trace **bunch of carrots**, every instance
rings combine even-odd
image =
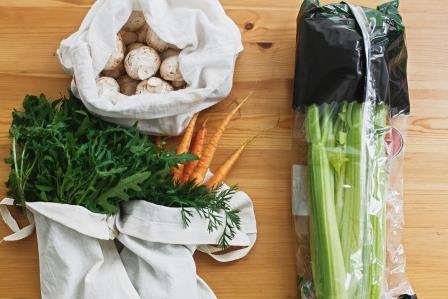
[[[186,129],[181,141],[176,151],[177,154],[189,153],[198,157],[198,160],[190,161],[184,165],[180,164],[172,170],[174,180],[180,183],[185,183],[194,180],[196,184],[200,184],[204,182],[205,177],[212,161],[220,140],[231,119],[234,115],[247,100],[250,96],[247,96],[229,113],[219,126],[215,134],[211,136],[210,140],[206,143],[205,141],[207,133],[207,120],[204,121],[193,139],[194,131],[198,115],[194,115]],[[234,165],[249,142],[248,140],[234,152],[230,156],[218,169],[215,173],[205,184],[209,189],[220,185],[226,177]]]

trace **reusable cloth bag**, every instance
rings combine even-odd
[[[207,229],[208,221],[195,214],[187,228],[183,226],[179,208],[171,208],[160,206],[144,201],[132,201],[124,204],[118,214],[111,216],[93,213],[83,207],[46,202],[28,202],[26,205],[31,225],[20,229],[5,206],[13,205],[13,199],[7,198],[0,202],[0,212],[3,219],[15,233],[4,238],[4,241],[13,241],[22,239],[30,235],[36,227],[38,241],[41,287],[42,298],[65,298],[69,299],[92,298],[193,299],[203,299],[216,298],[213,292],[201,278],[197,276],[193,253],[197,250],[205,252],[222,263],[244,257],[254,245],[256,238],[256,223],[251,199],[243,192],[237,192],[229,202],[232,207],[240,210],[241,228],[230,242],[230,246],[244,247],[221,255],[214,254],[220,249],[213,246],[218,243],[222,230],[209,233]],[[121,242],[124,247],[119,253],[114,238]]]
[[[218,0],[158,0],[97,0],[82,22],[79,30],[66,39],[62,41],[57,53],[64,70],[76,78],[77,94],[90,111],[109,121],[127,126],[133,125],[137,120],[140,130],[146,133],[172,136],[180,134],[186,126],[194,113],[210,107],[229,94],[231,90],[235,63],[238,55],[243,48],[239,29],[227,15]],[[179,59],[181,73],[190,87],[165,94],[143,94],[128,96],[109,90],[98,96],[95,80],[106,64],[116,44],[116,35],[126,22],[133,10],[142,10],[149,25],[161,39],[182,49]]]

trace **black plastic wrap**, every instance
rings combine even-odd
[[[332,103],[355,99],[360,102],[364,101],[366,70],[366,59],[363,35],[360,28],[347,3],[335,4],[320,6],[318,1],[306,0],[303,4],[297,22],[298,27],[295,82],[294,80],[294,107],[302,109],[312,104]],[[382,5],[376,10],[363,7],[364,12],[369,19],[371,43],[370,51],[372,84],[376,92],[376,101],[385,102],[390,106],[392,115],[408,114],[410,110],[406,70],[407,58],[407,51],[405,43],[405,33],[401,18],[398,12],[398,1],[393,1]]]

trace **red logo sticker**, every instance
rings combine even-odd
[[[404,143],[403,137],[402,135],[396,128],[392,127],[392,128],[385,136],[385,141],[386,143],[389,147],[391,151],[391,157],[394,158],[403,151]]]

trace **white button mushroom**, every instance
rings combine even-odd
[[[131,31],[136,31],[142,27],[146,22],[143,14],[142,11],[133,11],[130,16],[128,20],[124,26],[123,27],[124,30]]]
[[[133,79],[127,75],[124,75],[117,79],[117,81],[120,87],[120,92],[126,95],[130,96],[136,94],[136,90],[137,86],[139,83],[139,81]]]
[[[116,45],[114,50],[112,54],[106,64],[104,68],[104,70],[112,70],[116,68],[123,61],[124,57],[124,45],[120,35],[116,35]]]
[[[114,78],[108,77],[100,77],[96,79],[96,83],[98,95],[101,95],[107,90],[119,92],[120,91],[120,87],[118,83]]]
[[[135,43],[133,43],[127,46],[126,51],[126,53],[128,53],[133,50],[145,46],[145,44],[137,42]]]
[[[161,54],[160,52],[160,57],[163,62],[166,58],[176,55],[179,55],[180,51],[180,50],[169,48],[168,49],[164,51]]]
[[[182,89],[186,87],[186,82],[182,80],[183,81],[172,81],[171,84],[172,85],[174,89],[179,90],[177,89]]]
[[[142,43],[146,43],[147,29],[148,31],[149,26],[145,23],[137,32],[138,38],[138,42]]]
[[[127,45],[137,42],[138,38],[138,36],[136,32],[129,31],[123,30],[122,29],[119,33],[122,39],[124,44]]]
[[[153,49],[146,46],[144,46],[133,50],[128,53],[125,59],[124,63],[127,74],[132,78],[138,80],[144,80],[149,78],[155,74],[158,70],[160,66],[160,58],[157,52]]]
[[[139,94],[147,92],[148,93],[155,93],[160,94],[167,93],[171,91],[173,91],[173,87],[167,82],[157,77],[152,77],[147,80],[145,80],[139,83],[137,87],[136,93]]]
[[[117,79],[118,78],[122,75],[123,75],[125,71],[123,63],[120,63],[117,67],[111,70],[103,70],[101,73],[103,76],[110,77]]]
[[[160,73],[162,78],[169,81],[182,81],[183,79],[179,66],[179,56],[177,55],[173,55],[173,56],[166,58],[162,63],[160,69]]]
[[[155,49],[156,51],[161,52],[166,50],[167,48],[168,50],[168,44],[159,37],[152,29],[148,27],[146,37],[146,42],[148,45],[149,46]]]

